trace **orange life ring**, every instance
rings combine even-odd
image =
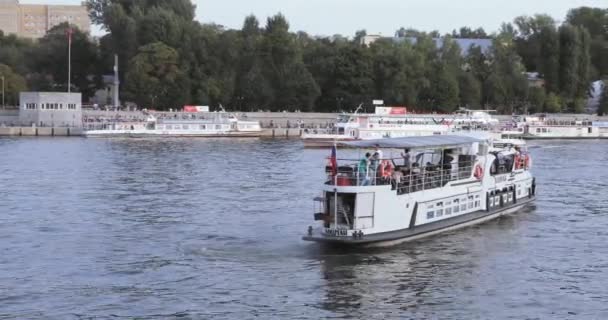
[[[474,170],[474,176],[476,179],[481,180],[483,176],[483,169],[480,164],[477,164]]]
[[[520,169],[521,165],[521,159],[519,154],[516,154],[514,158],[515,167],[514,168],[515,170]]]

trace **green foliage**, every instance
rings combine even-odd
[[[68,39],[66,34],[69,27],[67,23],[63,23],[54,27],[42,38],[38,41],[36,50],[32,57],[31,63],[33,68],[38,75],[48,75],[41,77],[37,77],[36,82],[32,84],[34,90],[42,90],[67,91],[68,75]],[[71,49],[71,90],[82,93],[85,99],[94,95],[95,90],[100,86],[99,67],[97,63],[99,60],[99,50],[97,45],[89,39],[87,34],[72,26],[73,31]]]
[[[24,78],[20,75],[16,73],[8,66],[4,64],[0,64],[0,77],[4,77],[5,103],[5,105],[14,106],[19,105],[19,92],[27,90],[26,82]],[[2,85],[0,82],[0,86]]]
[[[579,77],[577,73],[579,68],[578,64],[581,53],[580,42],[580,35],[577,28],[569,25],[564,25],[559,28],[560,42],[560,92],[568,99],[572,99],[575,97],[578,86]]]
[[[597,112],[600,116],[608,114],[608,81],[604,81],[602,93],[600,99],[600,103],[598,107],[598,112]]]
[[[545,104],[546,97],[546,93],[544,88],[540,87],[532,87],[534,88],[530,88],[529,93],[528,102],[529,100],[528,112],[531,113],[535,113],[543,111],[543,108]]]
[[[549,93],[549,94],[546,98],[544,107],[544,111],[550,113],[558,113],[562,111],[562,104],[561,99],[557,95],[553,93]]]
[[[157,106],[174,107],[181,107],[185,101],[182,94],[176,94],[180,89],[185,87],[186,77],[181,71],[178,66],[178,55],[177,51],[161,42],[156,42],[139,48],[138,53],[129,63],[131,67],[126,77],[125,97],[143,107],[154,108]]]

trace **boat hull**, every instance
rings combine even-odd
[[[501,216],[515,213],[533,201],[535,197],[518,200],[517,203],[498,209],[490,211],[482,210],[443,220],[410,228],[375,234],[365,235],[361,238],[357,239],[350,237],[337,237],[321,235],[315,235],[303,236],[303,240],[335,245],[340,245],[366,247],[382,247],[391,246],[435,235],[446,232],[468,227],[495,219]]]

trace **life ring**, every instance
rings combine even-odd
[[[525,168],[528,169],[530,169],[531,165],[531,159],[530,155],[526,154],[524,160],[525,164]]]
[[[521,165],[521,159],[519,154],[516,154],[514,158],[515,167],[514,168],[515,170],[520,169]]]
[[[379,168],[379,175],[382,177],[386,178],[390,178],[392,175],[393,168],[389,161],[387,160],[383,160],[380,165]]]
[[[481,180],[484,174],[483,169],[480,164],[478,164],[475,166],[474,173],[474,177],[479,180]]]

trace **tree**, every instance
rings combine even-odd
[[[277,111],[284,110],[288,110],[292,111],[301,109],[308,110],[312,109],[312,104],[319,95],[320,91],[309,71],[304,66],[301,53],[297,46],[294,38],[289,32],[289,25],[284,16],[280,14],[268,18],[261,46],[261,53],[264,58],[263,63],[265,72],[265,76],[274,90],[271,106],[271,110]]]
[[[578,74],[579,68],[578,64],[581,53],[580,44],[580,36],[578,28],[568,25],[563,25],[559,28],[560,44],[560,91],[564,97],[568,100],[575,98],[579,84],[579,76]]]
[[[476,108],[480,106],[482,93],[481,84],[477,78],[470,72],[461,72],[459,76],[459,94],[460,105],[464,107],[471,108]]]
[[[4,100],[5,105],[14,106],[19,106],[19,93],[27,90],[26,82],[24,78],[18,74],[14,73],[12,69],[8,66],[4,64],[0,64],[0,77],[4,77],[4,85],[5,95]]]
[[[540,112],[542,111],[545,104],[546,97],[546,93],[543,87],[532,87],[529,91],[528,102],[529,100],[529,106],[527,111],[530,113],[535,113]]]
[[[550,113],[558,113],[562,111],[562,106],[560,98],[555,94],[551,92],[546,98],[544,107],[544,111]]]
[[[179,68],[178,63],[178,54],[176,50],[160,42],[156,42],[139,48],[138,53],[129,63],[131,67],[126,77],[125,94],[127,98],[143,107],[166,109],[170,107],[178,107],[182,106],[187,98],[182,95],[184,91],[179,89],[185,87],[186,78]]]
[[[66,23],[62,23],[52,28],[44,37],[39,40],[37,49],[33,59],[33,63],[35,67],[35,72],[45,76],[38,79],[47,79],[45,84],[43,80],[36,84],[33,89],[38,90],[47,89],[63,91],[67,91],[68,75],[68,37],[66,36],[68,29],[72,29],[71,58],[71,77],[70,81],[73,91],[81,92],[86,99],[94,95],[95,91],[101,86],[101,71],[99,63],[100,59],[98,48],[95,43],[90,41],[87,34],[80,31],[76,26],[70,26]]]
[[[540,54],[543,58],[539,66],[540,68],[540,72],[544,78],[548,92],[559,92],[560,66],[560,41],[558,33],[554,27],[545,27],[541,30],[540,39]]]
[[[597,112],[599,116],[602,116],[608,114],[608,81],[604,81],[603,85],[602,94],[600,98],[600,103],[598,107],[598,111]]]

